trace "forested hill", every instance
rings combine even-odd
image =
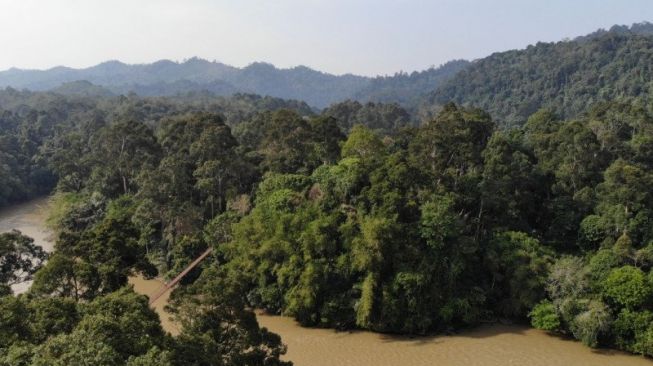
[[[421,99],[429,93],[433,91],[444,82],[452,78],[455,74],[464,69],[471,63],[465,60],[455,60],[446,63],[438,67],[432,67],[424,71],[408,73],[402,72],[396,74],[392,76],[382,76],[372,79],[366,87],[354,95],[354,99],[363,102],[373,102],[398,103],[403,106],[412,109],[418,105]]]
[[[575,41],[584,41],[596,38],[609,33],[627,35],[636,35],[653,36],[653,23],[645,21],[640,23],[635,23],[630,26],[624,25],[616,25],[612,26],[609,30],[604,29],[600,29],[594,32],[587,35],[574,38]]]
[[[413,112],[419,111],[422,120],[427,120],[445,104],[451,101],[465,105],[473,105],[488,111],[503,126],[519,125],[541,107],[554,108],[562,117],[574,117],[597,102],[641,98],[646,102],[653,74],[653,24],[644,22],[629,26],[617,26],[572,39],[553,43],[538,43],[525,49],[496,53],[476,61],[455,60],[440,66],[410,73],[400,72],[390,76],[365,77],[350,74],[335,75],[314,70],[304,66],[282,69],[267,63],[253,63],[241,69],[218,62],[194,58],[179,63],[167,60],[146,64],[129,65],[115,60],[84,69],[58,67],[47,70],[28,70],[12,69],[0,72],[0,86],[36,91],[53,90],[62,94],[101,96],[135,93],[141,96],[173,96],[190,93],[205,92],[218,96],[246,93],[303,101],[315,108],[323,108],[349,99],[365,103],[369,102],[396,103]]]
[[[129,65],[114,60],[84,69],[58,67],[47,70],[27,70],[11,69],[0,73],[0,86],[37,91],[56,89],[63,92],[86,93],[90,87],[79,81],[83,80],[114,94],[126,94],[133,92],[141,96],[166,96],[189,92],[206,91],[222,96],[238,93],[250,93],[288,99],[299,99],[318,109],[348,99],[356,99],[362,101],[393,101],[413,105],[423,96],[466,66],[467,61],[455,61],[442,66],[411,74],[399,73],[392,76],[372,78],[348,74],[339,76],[321,72],[302,66],[286,69],[280,69],[268,63],[254,63],[242,69],[197,58],[193,58],[181,63],[164,60],[149,64]],[[98,93],[98,88],[91,88],[93,93]]]
[[[302,99],[313,106],[322,107],[335,101],[345,99],[369,82],[368,78],[350,75],[337,76],[319,72],[305,67],[298,67],[290,69],[278,69],[272,65],[263,63],[254,63],[242,69],[197,58],[193,58],[181,63],[163,60],[150,64],[130,65],[117,61],[111,61],[83,69],[75,69],[59,67],[43,71],[11,69],[0,73],[0,87],[25,88],[31,90],[46,90],[57,88],[62,84],[82,80],[104,87],[116,94],[127,94],[132,91],[141,96],[159,96],[206,90],[218,95],[230,95],[240,92],[292,99]]]
[[[643,103],[650,102],[650,92],[653,87],[653,36],[653,25],[647,22],[627,27],[614,27],[607,31],[600,31],[569,41],[531,45],[525,49],[498,53],[474,62],[431,94],[420,111],[426,115],[450,101],[466,105],[473,105],[488,111],[500,123],[509,126],[523,124],[530,115],[542,107],[553,108],[558,114],[567,118],[576,117],[590,106],[600,101],[641,99]]]

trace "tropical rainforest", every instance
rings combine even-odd
[[[432,95],[456,101],[430,105],[429,113],[418,115],[399,100],[380,102],[346,100],[319,111],[304,102],[245,94],[225,96],[195,91],[168,97],[2,90],[0,98],[0,207],[51,192],[53,204],[50,222],[57,236],[54,253],[47,254],[19,231],[0,235],[0,365],[227,365],[287,365],[280,358],[286,350],[279,336],[259,327],[252,308],[294,317],[301,325],[419,335],[452,331],[500,320],[527,322],[540,329],[573,337],[592,347],[610,347],[653,357],[653,109],[648,98],[651,38],[629,29],[553,44],[541,44],[472,63]],[[164,332],[146,297],[136,294],[126,280],[133,275],[173,277],[209,247],[214,252],[184,278],[171,295],[169,307],[182,332],[177,336]],[[13,295],[10,285],[33,279],[29,292]],[[564,53],[571,62],[549,63]]]
[[[549,108],[565,118],[574,118],[585,112],[592,105],[617,99],[649,104],[653,75],[652,63],[653,57],[653,23],[641,23],[628,28],[616,26],[609,31],[599,31],[586,36],[554,43],[538,43],[525,49],[498,53],[476,61],[423,98],[421,112],[426,116],[437,106],[451,101],[483,108],[507,126],[522,125],[530,115],[541,108]]]

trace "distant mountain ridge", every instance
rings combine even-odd
[[[353,99],[363,102],[371,102],[398,103],[411,109],[415,109],[422,97],[435,89],[444,82],[450,79],[460,71],[469,66],[470,62],[466,60],[452,60],[438,67],[434,67],[421,71],[417,71],[410,73],[397,73],[391,76],[381,76],[371,79],[367,86],[354,95]]]
[[[590,103],[618,98],[636,98],[653,89],[652,45],[653,23],[644,22],[626,26],[615,26],[569,40],[531,45],[524,49],[499,52],[475,61],[457,60],[411,74],[401,72],[390,76],[367,77],[350,74],[335,75],[314,70],[305,66],[282,69],[268,63],[257,62],[241,68],[193,57],[183,62],[163,60],[148,64],[129,65],[118,61],[109,61],[84,69],[57,67],[46,70],[22,70],[14,68],[0,72],[0,88],[7,87],[37,91],[51,90],[64,94],[101,95],[136,93],[141,96],[170,96],[201,92],[222,96],[244,93],[303,101],[313,107],[321,109],[346,100],[377,103],[396,103],[424,119],[448,101],[484,108],[505,125],[521,124],[533,112],[542,107],[556,107],[561,116],[572,117],[585,110]]]
[[[55,89],[64,92],[71,90],[70,83],[85,81],[104,88],[113,94],[125,94],[132,92],[142,96],[157,96],[181,94],[196,91],[205,91],[224,96],[239,93],[251,93],[281,98],[302,100],[315,107],[322,108],[334,103],[348,99],[367,101],[399,101],[412,102],[433,89],[442,81],[446,80],[466,65],[467,61],[458,61],[410,75],[401,73],[393,76],[373,78],[349,74],[335,75],[322,72],[303,66],[286,69],[280,69],[270,64],[258,62],[239,68],[198,58],[192,58],[180,63],[162,60],[149,64],[130,65],[117,61],[109,61],[84,69],[57,67],[46,70],[23,70],[14,68],[0,72],[0,86],[39,91]],[[401,83],[402,96],[395,98],[387,87]],[[405,81],[418,80],[414,85],[407,85]]]
[[[138,64],[130,65],[114,60],[105,62],[88,68],[76,69],[61,66],[45,70],[25,70],[13,68],[6,71],[0,72],[0,86],[10,86],[16,88],[24,88],[37,91],[51,89],[67,82],[85,80],[97,85],[112,87],[128,84],[151,84],[163,81],[187,80],[197,82],[203,82],[222,78],[226,75],[235,72],[236,68],[216,62],[211,62],[201,59],[193,58],[182,63],[178,63],[167,60],[162,60],[149,64]]]

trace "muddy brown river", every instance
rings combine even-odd
[[[293,361],[296,366],[394,366],[399,365],[422,366],[625,366],[652,366],[653,360],[609,350],[594,350],[572,340],[562,338],[523,326],[509,325],[488,325],[450,336],[417,337],[413,338],[387,335],[363,331],[349,332],[338,332],[326,329],[310,329],[300,327],[290,318],[258,314],[258,319],[261,325],[281,335],[284,343],[288,345],[288,354],[283,358]],[[34,237],[36,242],[48,250],[52,248],[44,222],[47,212],[47,200],[40,199],[0,211],[0,232],[16,228],[26,234]],[[162,284],[159,280],[146,280],[134,276],[130,281],[137,292],[147,295],[155,294]],[[159,299],[153,307],[161,317],[164,328],[173,334],[177,334],[179,330],[163,310],[167,295]]]

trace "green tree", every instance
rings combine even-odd
[[[376,159],[381,158],[385,153],[385,147],[381,139],[372,131],[360,125],[356,125],[352,130],[342,147],[342,157],[355,157],[360,159],[364,162],[372,162]]]
[[[529,314],[531,321],[532,326],[538,329],[549,331],[559,331],[561,327],[561,321],[557,313],[555,306],[551,302],[544,300],[536,305],[533,309]]]
[[[483,206],[480,219],[485,222],[485,226],[509,228],[515,230],[527,231],[537,227],[542,217],[540,208],[544,203],[547,190],[542,183],[546,181],[546,177],[542,176],[536,168],[537,160],[531,150],[524,145],[522,134],[518,131],[497,131],[492,136],[483,152],[483,169],[481,186]]]
[[[101,294],[106,294],[118,289],[126,284],[128,276],[135,272],[143,272],[148,275],[156,274],[156,270],[145,256],[145,249],[139,245],[138,240],[140,233],[131,220],[134,210],[134,205],[132,199],[126,196],[111,203],[104,218],[90,229],[79,233],[62,233],[55,244],[56,253],[52,259],[36,277],[33,290],[38,293],[47,294],[57,293],[78,298],[91,299]]]
[[[651,338],[653,327],[653,314],[649,311],[633,311],[626,309],[622,309],[615,320],[613,330],[616,338],[615,342],[618,347],[636,353],[647,355],[653,354],[653,338]]]
[[[453,104],[447,104],[435,118],[424,126],[422,131],[411,147],[417,166],[425,166],[436,181],[440,182],[450,189],[455,190],[460,185],[465,185],[470,179],[475,180],[481,175],[483,162],[482,153],[495,127],[488,114],[479,110],[461,108]]]
[[[196,180],[195,186],[202,194],[207,196],[210,203],[211,219],[216,213],[220,213],[225,209],[226,196],[227,190],[235,185],[235,181],[238,176],[235,173],[238,166],[237,161],[237,157],[234,150],[237,145],[236,139],[232,136],[229,128],[217,120],[212,126],[204,130],[197,140],[190,147],[190,155],[195,161],[197,167],[193,173]],[[217,211],[213,205],[217,203]]]
[[[598,347],[600,336],[605,336],[609,331],[611,327],[612,318],[608,307],[600,301],[592,300],[586,306],[580,313],[576,315],[571,324],[571,330],[574,336],[588,346],[593,347]]]
[[[633,266],[625,266],[611,270],[603,285],[603,295],[609,300],[621,306],[631,309],[635,309],[649,302],[653,293],[653,289],[647,279],[643,271]]]
[[[69,334],[61,334],[50,339],[45,343],[35,349],[31,364],[35,366],[62,366],[67,365],[96,366],[116,366],[122,364],[118,352],[103,342],[93,339],[94,335],[83,331],[76,331]]]
[[[143,123],[138,121],[121,121],[101,129],[97,145],[94,150],[95,167],[92,172],[92,180],[96,182],[96,189],[106,193],[112,197],[120,193],[125,194],[134,192],[138,189],[135,185],[137,177],[140,171],[156,166],[160,157],[160,149],[152,130]]]
[[[279,336],[259,327],[253,312],[245,309],[242,288],[239,281],[220,275],[219,270],[212,267],[204,271],[198,281],[181,296],[177,297],[172,303],[182,325],[182,333],[178,336],[173,358],[176,364],[221,365],[290,365],[293,363],[280,361],[279,357],[287,351]]]
[[[490,242],[486,255],[487,266],[492,277],[492,290],[494,298],[497,303],[498,310],[502,315],[510,317],[518,317],[525,316],[530,309],[541,300],[544,292],[549,266],[552,260],[553,253],[547,248],[543,246],[535,239],[522,232],[503,232],[495,235]]]
[[[599,201],[597,208],[606,224],[605,225],[606,234],[615,239],[625,233],[634,240],[636,245],[640,242],[645,243],[653,238],[649,223],[652,211],[650,190],[648,189],[653,183],[653,177],[645,170],[618,158],[604,171],[604,182],[597,186],[597,193]]]
[[[33,275],[43,264],[47,257],[45,251],[39,246],[34,244],[33,239],[21,234],[18,230],[6,233],[0,233],[0,295],[6,294],[10,292],[9,286],[23,282],[31,279]]]

